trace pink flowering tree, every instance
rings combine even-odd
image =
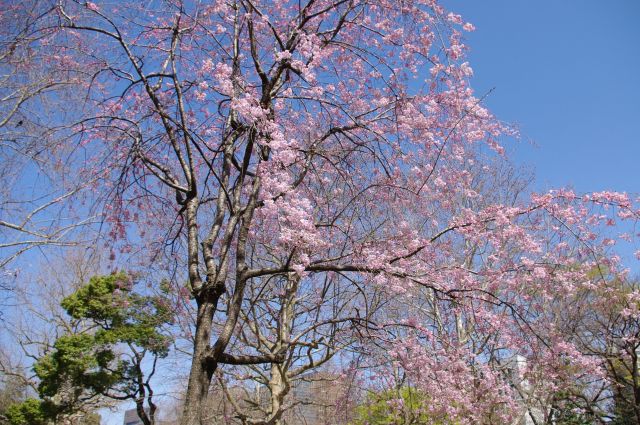
[[[608,254],[617,239],[600,232],[616,221],[636,219],[638,212],[628,195],[610,192],[581,195],[559,189],[515,201],[484,199],[475,184],[478,175],[490,174],[503,151],[499,140],[512,134],[487,111],[468,84],[473,72],[465,57],[464,33],[475,28],[432,0],[396,1],[387,0],[229,1],[168,0],[157,4],[130,1],[92,2],[61,0],[37,17],[41,37],[31,47],[46,56],[42,65],[67,70],[81,99],[51,114],[61,123],[45,137],[56,142],[49,159],[73,173],[64,180],[81,181],[84,206],[72,205],[79,217],[99,210],[112,258],[149,269],[171,266],[177,281],[188,280],[187,290],[179,293],[194,310],[190,336],[193,347],[182,425],[200,425],[212,377],[223,366],[285,363],[290,338],[282,338],[281,351],[258,350],[238,338],[239,322],[257,320],[248,309],[255,297],[272,293],[276,279],[311,282],[328,277],[381,290],[389,300],[422,296],[430,309],[407,309],[395,317],[367,318],[367,337],[383,350],[384,363],[370,374],[383,384],[398,369],[429,398],[432,413],[462,423],[494,423],[516,417],[522,399],[500,366],[516,354],[528,358],[527,373],[532,377],[551,370],[553,386],[564,382],[557,365],[593,366],[545,317],[545,303],[552,298],[588,286],[609,284],[594,268],[606,266],[608,275],[624,272],[617,258]]]

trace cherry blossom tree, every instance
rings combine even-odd
[[[246,306],[275,289],[279,280],[308,283],[328,279],[379,289],[390,299],[417,297],[428,307],[429,316],[409,308],[393,318],[365,322],[366,336],[380,349],[379,356],[372,351],[370,376],[383,382],[398,368],[430,401],[430,414],[463,423],[506,422],[515,417],[521,398],[499,365],[516,354],[529,358],[527,376],[545,376],[558,389],[571,369],[596,367],[547,318],[545,302],[556,296],[611,282],[593,268],[607,267],[607,275],[625,273],[618,258],[610,252],[619,236],[609,230],[617,221],[637,219],[638,209],[627,194],[612,192],[578,194],[563,188],[513,201],[486,198],[474,188],[478,173],[492,174],[494,159],[505,155],[501,142],[514,133],[490,114],[468,84],[473,71],[465,57],[464,33],[475,28],[457,15],[444,10],[435,0],[392,1],[388,0],[224,1],[91,2],[59,0],[38,17],[36,50],[46,57],[42,66],[66,70],[82,99],[53,116],[59,124],[46,133],[50,164],[63,164],[66,180],[46,182],[54,189],[71,179],[76,185],[74,212],[80,219],[99,213],[113,258],[150,269],[170,269],[175,276],[176,290],[195,310],[190,332],[193,348],[182,425],[200,424],[212,377],[223,366],[285,363],[291,339],[281,338],[280,350],[262,351],[238,338],[240,323],[258,320]]]

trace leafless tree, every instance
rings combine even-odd
[[[69,165],[53,159],[65,149],[60,139],[51,136],[66,120],[67,111],[61,105],[80,105],[82,100],[78,87],[80,73],[71,69],[63,69],[49,62],[47,52],[40,47],[54,30],[50,15],[55,6],[54,2],[44,1],[3,2],[0,17],[0,269],[5,277],[17,273],[16,269],[9,269],[10,264],[20,256],[34,249],[47,246],[62,247],[76,246],[80,239],[91,240],[89,234],[79,236],[76,231],[95,220],[92,215],[79,214],[68,207],[74,202],[79,202],[78,194],[92,182],[69,178]],[[7,289],[13,281],[4,277],[0,283]]]

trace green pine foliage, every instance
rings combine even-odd
[[[30,398],[20,403],[10,405],[5,413],[5,415],[10,425],[47,425],[49,422],[50,412],[46,411],[44,403],[40,400],[34,398]]]
[[[38,389],[41,400],[31,399],[11,406],[6,415],[11,425],[20,425],[24,424],[43,425],[61,414],[73,414],[77,409],[77,402],[81,397],[106,395],[130,395],[135,393],[140,378],[142,357],[150,355],[162,358],[167,356],[171,341],[164,328],[172,323],[173,314],[165,297],[139,294],[133,291],[134,281],[130,275],[122,272],[105,276],[97,276],[62,301],[61,305],[72,318],[85,321],[87,325],[84,332],[64,335],[56,339],[52,351],[39,359],[34,366],[34,371],[40,381]],[[133,356],[122,356],[126,351],[138,354]],[[137,358],[138,362],[132,362],[129,358]]]

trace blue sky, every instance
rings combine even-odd
[[[640,6],[640,0],[481,0],[443,0],[442,4],[474,24],[477,30],[465,36],[470,49],[469,60],[475,74],[472,83],[479,96],[496,87],[485,103],[501,120],[518,124],[524,141],[508,148],[515,160],[534,166],[537,177],[536,189],[568,185],[581,192],[609,189],[638,193],[640,189]]]

